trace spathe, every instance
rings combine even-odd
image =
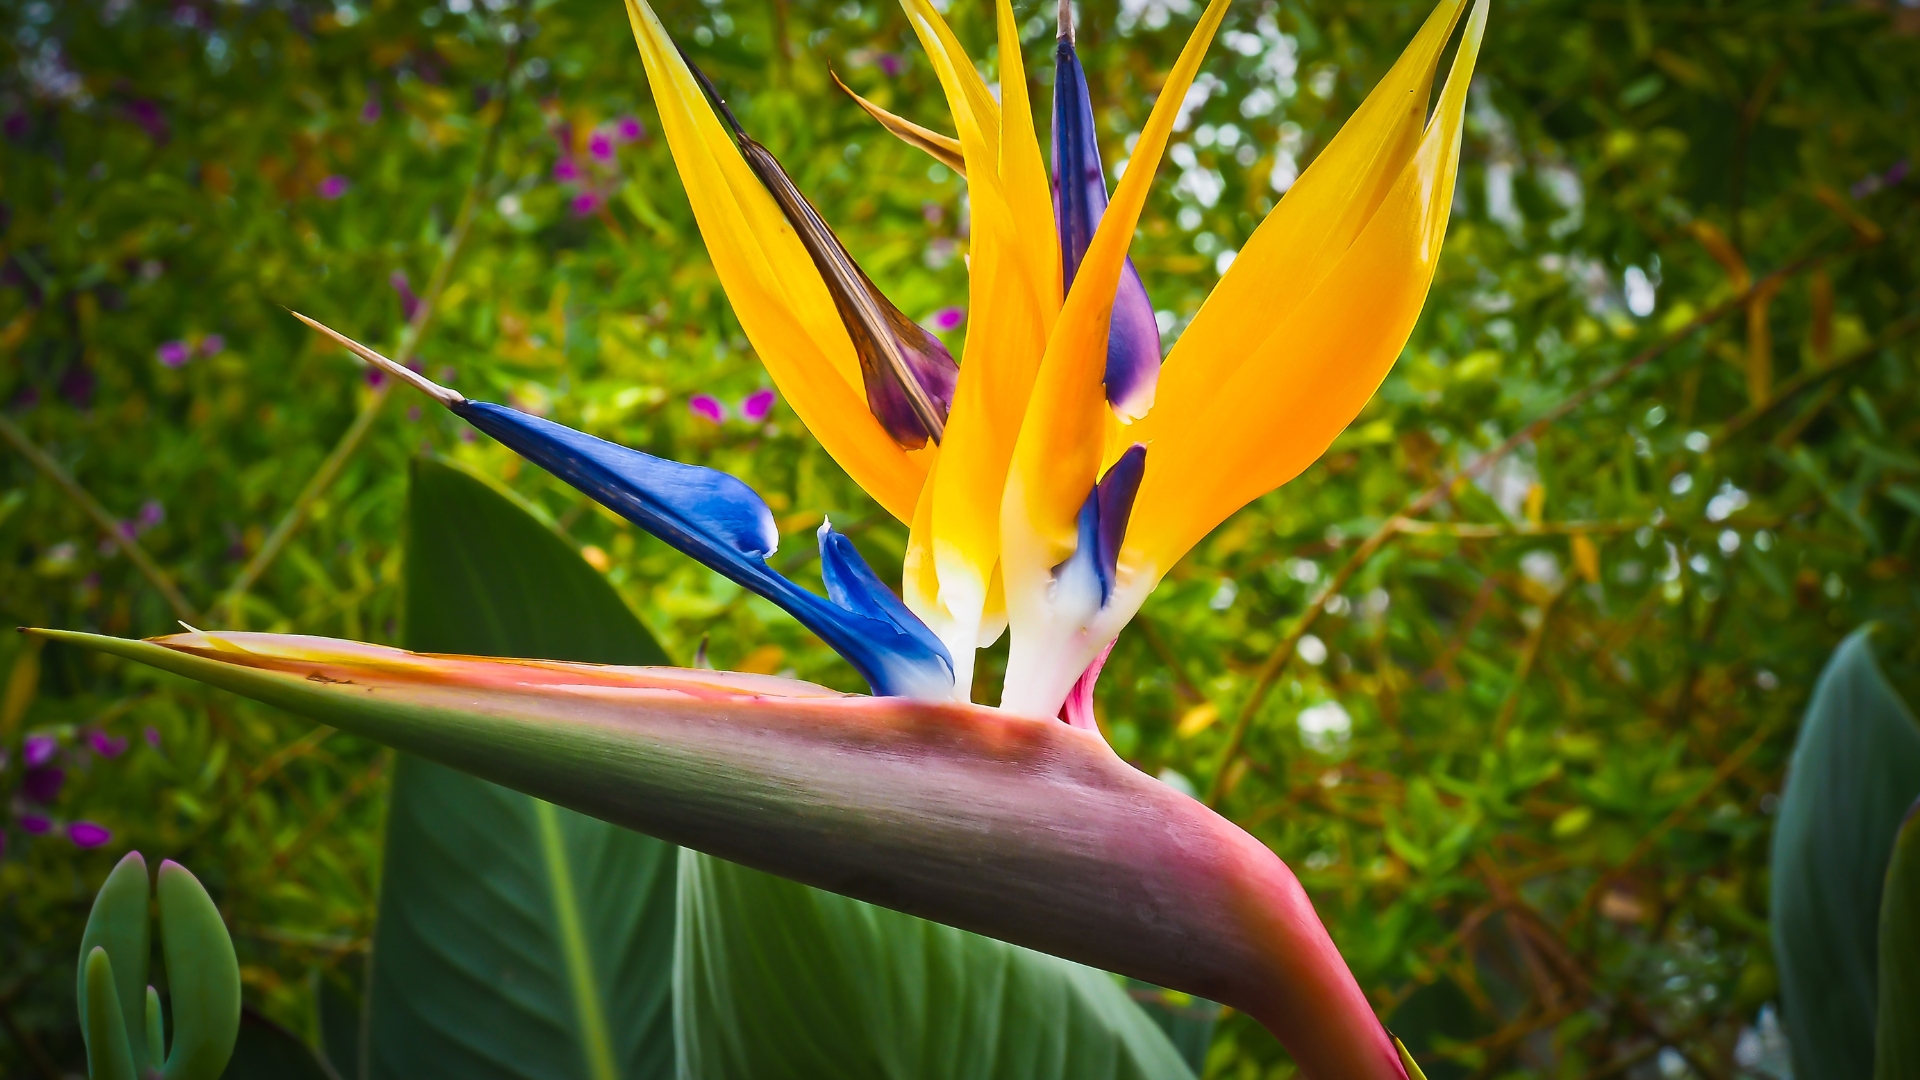
[[[186,634],[144,642],[40,629],[35,634],[139,661],[275,705],[610,822],[794,880],[1227,1003],[1268,1025],[1315,1080],[1406,1077],[1397,1048],[1374,1015],[1290,870],[1262,844],[1206,807],[1125,764],[1092,732],[972,706],[849,696],[789,680],[717,672],[427,656],[331,639],[258,634]]]

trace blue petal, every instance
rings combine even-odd
[[[1100,606],[1104,607],[1111,597],[1116,578],[1118,556],[1144,470],[1145,444],[1134,444],[1120,456],[1096,484],[1083,504],[1077,520],[1078,540],[1075,553],[1053,571],[1057,580],[1070,575],[1085,580],[1084,575],[1090,575],[1097,583]]]
[[[1100,480],[1093,495],[1098,505],[1098,528],[1096,551],[1103,584],[1102,603],[1109,597],[1116,572],[1119,551],[1125,535],[1136,495],[1144,473],[1145,445],[1136,443],[1121,455]]]
[[[1057,43],[1053,120],[1053,147],[1056,221],[1060,236],[1064,288],[1069,290],[1107,204],[1108,197],[1085,76],[1071,41],[1063,39]],[[1161,359],[1161,340],[1150,299],[1130,259],[1126,260],[1117,289],[1109,337],[1105,384],[1109,403],[1126,419],[1138,418],[1151,405]]]
[[[724,472],[660,459],[506,407],[462,400],[449,406],[457,415],[673,547],[786,610],[854,666],[876,694],[943,700],[950,697],[953,679],[950,655],[925,626],[885,590],[843,536],[830,559],[823,536],[823,570],[833,602],[800,588],[767,565],[765,559],[777,549],[777,533],[769,508],[749,486]]]
[[[927,682],[938,694],[893,692],[902,696],[944,696],[950,692],[954,681],[951,654],[937,636],[876,576],[848,537],[835,531],[824,521],[818,532],[822,578],[831,601],[855,619],[875,625],[861,627],[864,638],[888,641],[890,658],[885,664],[890,681],[903,685]]]

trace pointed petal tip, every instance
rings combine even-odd
[[[297,311],[288,308],[289,313],[308,326],[328,337],[366,362],[379,368],[388,374],[409,384],[448,407],[466,402],[464,396],[453,390],[435,383],[424,375],[394,361],[358,342]]]

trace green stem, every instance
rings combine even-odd
[[[0,436],[66,493],[118,547],[160,593],[181,621],[190,622],[198,618],[194,609],[168,576],[129,532],[63,467],[34,443],[6,415],[0,415]]]

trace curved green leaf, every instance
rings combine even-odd
[[[217,1080],[232,1054],[240,1022],[241,988],[236,955],[228,931],[215,905],[197,879],[181,865],[166,859],[160,868],[156,887],[173,1022],[172,1039],[162,1072],[164,1080]]]
[[[114,994],[121,1017],[145,1017],[147,975],[151,949],[148,868],[140,852],[130,850],[111,871],[96,896],[81,941],[76,985],[83,1037],[92,1063],[93,1045],[89,987],[90,957],[95,948],[105,948],[114,974]],[[131,1061],[149,1061],[145,1024],[125,1030]]]
[[[1193,1075],[1167,1037],[1107,973],[825,892],[683,849],[680,860],[679,935],[674,984],[681,1076],[712,1080],[802,1080],[825,1076],[855,1080],[1068,1080],[1171,1079]]]
[[[365,1053],[369,1078],[500,1077],[597,1080],[668,1075],[673,1057],[669,991],[673,925],[673,847],[417,758],[403,756],[395,771],[372,970]],[[504,494],[442,462],[421,459],[414,464],[408,511],[405,640],[418,650],[634,664],[665,663],[663,651],[610,586],[567,544]]]
[[[1902,816],[1920,791],[1920,726],[1875,662],[1866,628],[1842,642],[1817,683],[1795,747],[1775,829],[1772,856],[1772,935],[1782,985],[1783,1011],[1797,1080],[1853,1080],[1873,1074],[1878,938],[1883,883]]]
[[[82,1017],[89,1054],[89,1080],[135,1080],[134,1057],[129,1048],[128,1036],[118,995],[114,990],[114,972],[105,946],[94,946],[86,955],[84,966]]]
[[[1920,1080],[1920,799],[1908,811],[1897,838],[1882,897],[1879,930],[1878,1026],[1874,1080]]]

